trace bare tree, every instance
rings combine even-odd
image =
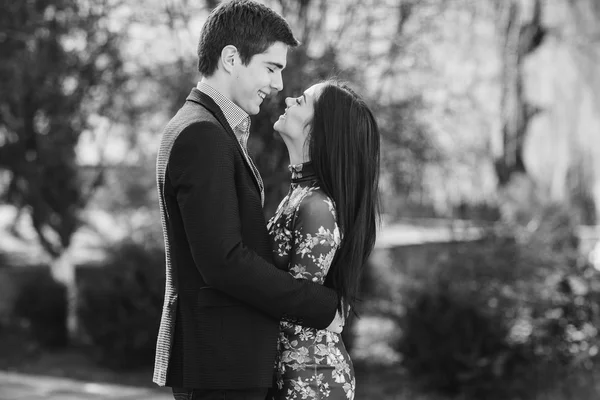
[[[540,109],[528,102],[524,95],[523,66],[526,57],[540,46],[546,34],[546,30],[542,25],[542,0],[534,0],[532,16],[526,21],[524,17],[525,4],[523,0],[512,0],[500,3],[501,17],[502,63],[502,96],[501,103],[502,125],[502,141],[503,147],[495,162],[496,172],[500,186],[507,184],[514,173],[526,173],[523,152],[524,141],[530,120]]]

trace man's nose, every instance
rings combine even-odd
[[[272,74],[274,75],[271,82],[271,87],[276,90],[280,92],[283,88],[283,83],[282,76],[280,71],[276,72],[278,73]]]

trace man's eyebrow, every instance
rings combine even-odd
[[[283,70],[284,68],[284,66],[282,64],[270,61],[266,61],[268,62],[266,63],[274,66],[278,68],[279,69]]]

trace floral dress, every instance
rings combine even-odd
[[[333,202],[320,188],[310,163],[289,166],[292,173],[292,181],[289,193],[281,202],[274,216],[269,220],[268,228],[273,242],[275,265],[300,279],[309,279],[322,285],[340,243],[340,234],[336,220],[336,214]],[[328,331],[305,327],[283,320],[280,325],[280,332],[274,378],[274,400],[308,399],[353,400],[355,391],[355,381],[353,365],[340,335]]]

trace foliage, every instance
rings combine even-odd
[[[78,311],[86,340],[92,348],[99,363],[116,368],[127,368],[152,365],[163,300],[164,288],[164,252],[157,248],[148,248],[132,242],[124,242],[110,250],[107,259],[100,265],[88,267],[80,282],[80,293],[81,297]]]
[[[86,204],[91,189],[101,182],[99,174],[86,181],[77,167],[75,150],[79,137],[89,126],[89,116],[95,113],[102,114],[112,105],[115,89],[123,83],[118,37],[106,25],[106,2],[96,1],[83,3],[75,0],[43,0],[32,2],[2,2],[0,51],[3,55],[0,64],[0,169],[9,171],[9,181],[6,189],[0,194],[8,203],[30,211],[33,224],[41,243],[50,255],[57,257],[69,246],[72,235],[80,224],[78,213]]]
[[[489,237],[482,242],[457,250],[448,257],[431,266],[431,270],[413,276],[414,283],[403,296],[405,300],[405,313],[399,318],[402,335],[396,348],[402,353],[404,365],[410,373],[425,384],[428,388],[454,394],[461,392],[474,391],[480,396],[496,378],[505,378],[513,373],[513,361],[518,359],[506,340],[509,330],[508,322],[522,305],[518,293],[510,291],[528,271],[522,271],[523,263],[514,259],[520,255],[513,253],[518,248],[509,240]]]
[[[427,198],[429,194],[426,185],[426,171],[431,164],[437,165],[442,163],[442,156],[436,147],[428,127],[418,116],[420,110],[425,107],[422,98],[413,97],[392,102],[389,104],[375,103],[374,113],[377,117],[382,139],[382,175],[381,184],[383,195],[383,207],[389,215],[396,217],[400,213],[414,217],[423,216],[430,217],[436,215],[431,209],[431,202]]]
[[[66,319],[67,315],[67,294],[65,286],[55,281],[51,276],[48,268],[26,267],[30,269],[19,284],[18,292],[13,307],[12,316],[38,344],[45,348],[51,348],[64,347],[67,343]]]
[[[150,247],[163,245],[163,235],[157,197],[155,170],[156,160],[147,156],[140,160],[137,166],[117,166],[105,170],[105,175],[104,185],[98,189],[90,206],[91,214],[95,215],[95,220],[101,220],[102,216],[109,215],[121,232],[120,237],[128,237],[139,243],[144,243]]]
[[[474,244],[459,247],[424,270],[412,270],[406,280],[411,282],[401,295],[406,307],[398,319],[403,333],[396,347],[403,355],[403,363],[408,372],[428,388],[448,393],[461,393],[468,398],[505,398],[509,393],[530,395],[541,389],[538,385],[523,384],[542,370],[567,365],[567,369],[594,367],[600,347],[597,328],[600,318],[600,274],[585,263],[576,253],[572,219],[566,208],[540,200],[537,207],[531,196],[510,200],[508,195],[503,206],[504,222],[489,236]]]
[[[571,364],[579,367],[592,368],[598,361],[598,355],[600,348],[600,338],[598,334],[598,328],[600,321],[600,273],[587,264],[573,269],[556,277],[552,285],[547,307],[534,310],[531,317],[534,328],[532,332],[532,342],[535,346],[536,355],[545,360],[565,364]]]
[[[474,383],[479,385],[490,382],[499,374],[504,373],[507,351],[507,347],[504,342],[505,330],[498,318],[482,314],[478,308],[467,299],[457,299],[456,296],[434,288],[429,288],[434,290],[419,293],[408,308],[403,318],[403,339],[397,349],[403,354],[404,365],[413,375],[424,378],[424,386],[453,394]]]
[[[9,266],[9,260],[7,254],[1,251],[0,252],[0,268],[4,268]]]

